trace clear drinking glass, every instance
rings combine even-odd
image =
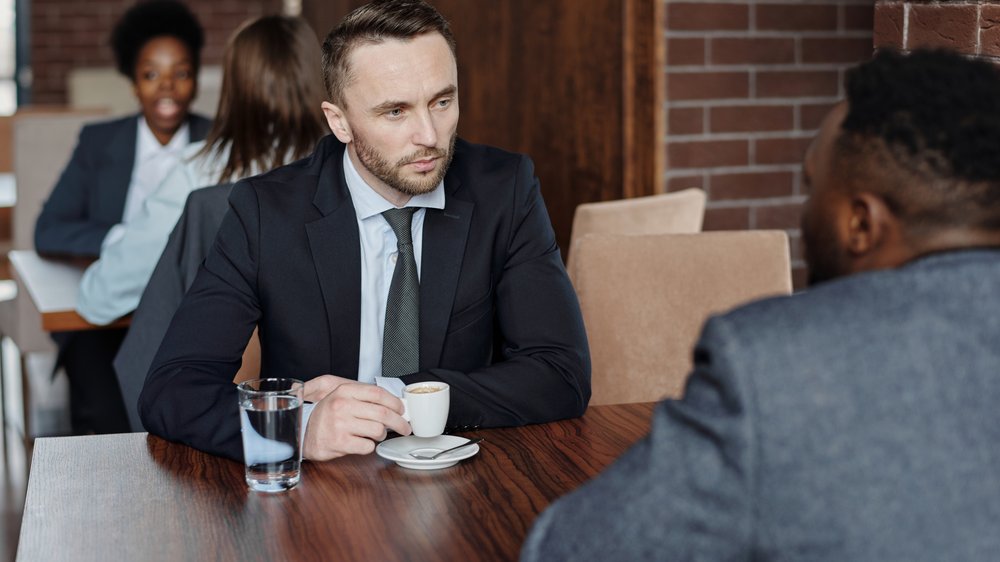
[[[252,490],[267,492],[277,492],[293,488],[300,480],[303,386],[302,381],[284,378],[246,380],[238,385],[242,437],[244,452],[246,481]]]

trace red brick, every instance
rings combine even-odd
[[[667,40],[666,48],[667,64],[671,66],[688,65],[705,65],[705,40],[701,38],[672,38]]]
[[[815,130],[819,128],[824,118],[830,111],[834,105],[833,103],[823,103],[819,104],[804,104],[800,106],[800,126],[801,130],[806,131]]]
[[[996,57],[1000,56],[1000,5],[984,5],[981,7],[980,22],[980,54],[992,56]]]
[[[871,31],[874,26],[874,9],[872,5],[846,5],[844,8],[844,28],[847,30],[858,30]]]
[[[756,29],[761,30],[781,30],[794,31],[833,30],[837,29],[837,8],[836,4],[822,5],[804,5],[797,3],[785,3],[781,4],[761,4],[756,7]]]
[[[667,182],[667,191],[672,192],[694,187],[700,188],[704,188],[705,182],[703,175],[694,175],[692,176],[682,176],[670,178]]]
[[[747,72],[704,72],[682,73],[673,72],[667,74],[667,99],[671,101],[697,99],[711,99],[746,98],[749,94],[749,78]]]
[[[795,42],[793,38],[721,38],[711,40],[711,63],[716,64],[762,64],[795,63]]]
[[[792,129],[794,124],[794,110],[793,106],[751,105],[744,106],[718,107],[710,109],[710,132],[740,132],[779,131]]]
[[[905,18],[904,11],[905,7],[903,3],[884,3],[876,5],[874,11],[874,47],[879,48],[903,48],[904,39],[903,35]]]
[[[749,23],[749,9],[747,5],[697,2],[672,2],[667,4],[666,24],[668,30],[747,30]]]
[[[777,197],[792,195],[793,191],[794,174],[790,172],[751,172],[745,173],[714,175],[710,177],[711,195],[713,201],[732,199],[755,199]]]
[[[850,38],[836,37],[814,38],[802,38],[802,62],[807,63],[857,63],[868,59],[872,56],[873,48],[873,42],[871,38]]]
[[[905,46],[908,50],[923,47],[932,48],[936,47],[952,49],[966,54],[975,54],[978,31],[977,10],[975,5],[911,4],[908,22],[908,33]]]
[[[745,230],[749,229],[749,207],[727,207],[725,208],[706,208],[703,223],[703,230],[708,231],[731,230]]]
[[[756,219],[755,224],[755,228],[760,229],[794,229],[799,228],[802,206],[801,204],[778,204],[774,205],[757,207],[753,210]]]
[[[748,161],[748,143],[744,140],[734,140],[732,141],[700,141],[668,142],[667,150],[668,156],[667,165],[669,169],[695,168],[719,166],[746,165]]]
[[[676,135],[689,134],[699,134],[703,132],[704,112],[702,108],[694,107],[696,108],[673,108],[668,111],[667,126],[667,130],[668,134]]]
[[[756,94],[758,98],[771,97],[833,96],[838,94],[838,73],[834,71],[768,71],[758,73]]]
[[[803,162],[805,152],[811,142],[812,138],[774,138],[772,139],[758,139],[755,143],[755,164],[799,164]]]

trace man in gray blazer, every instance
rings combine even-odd
[[[802,220],[807,258],[816,286],[803,294],[759,302],[709,320],[694,351],[695,365],[682,400],[667,400],[656,408],[650,434],[592,482],[554,504],[537,521],[522,552],[523,560],[1000,560],[1000,247],[1000,74],[990,64],[939,51],[903,55],[885,52],[848,73],[846,102],[834,107],[805,157],[804,178],[812,193]]]

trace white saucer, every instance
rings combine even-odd
[[[450,467],[465,459],[472,457],[479,452],[479,445],[475,444],[441,456],[433,460],[422,460],[411,457],[409,452],[418,452],[430,455],[468,442],[468,438],[449,435],[442,435],[437,437],[423,438],[412,436],[404,436],[390,439],[379,444],[376,448],[376,453],[381,457],[395,462],[401,467],[419,470],[432,470]]]

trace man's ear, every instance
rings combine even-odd
[[[347,144],[353,140],[351,129],[347,121],[345,113],[339,106],[329,102],[323,101],[321,106],[329,127],[333,133],[342,143]]]
[[[850,205],[850,214],[848,218],[846,245],[847,250],[854,256],[859,257],[870,254],[880,249],[888,242],[898,234],[898,221],[883,198],[875,194],[867,192],[862,192],[852,195]]]

